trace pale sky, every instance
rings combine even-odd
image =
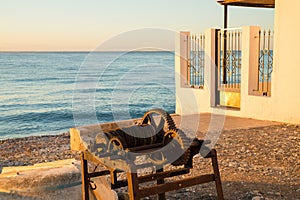
[[[103,0],[1,0],[0,5],[0,51],[89,51],[94,49],[100,44],[115,35],[129,31],[142,28],[154,28],[167,29],[177,31],[190,31],[194,33],[203,33],[207,28],[214,27],[223,27],[223,8],[214,0]],[[239,27],[249,25],[258,25],[264,28],[273,28],[274,18],[274,9],[229,7],[229,27]]]

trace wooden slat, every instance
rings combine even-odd
[[[117,181],[113,184],[111,184],[111,189],[115,189],[128,186],[128,184],[127,180],[119,180],[121,181]]]
[[[193,186],[199,184],[207,183],[213,181],[215,181],[215,177],[213,174],[210,174],[206,175],[196,176],[192,178],[187,178],[185,179],[172,182],[154,186],[144,188],[139,190],[139,198],[149,196],[155,194],[162,193],[174,190],[179,190],[177,189]]]
[[[100,176],[109,175],[110,173],[110,171],[109,170],[105,170],[103,171],[88,173],[87,176],[89,178],[91,178]]]
[[[255,7],[273,8],[275,7],[275,0],[217,0],[218,2],[219,3],[223,5],[238,6]]]
[[[162,172],[158,172],[155,174],[151,174],[143,176],[138,178],[138,182],[141,183],[152,181],[163,178],[167,178],[171,177],[185,174],[189,173],[190,170],[186,168],[180,168],[182,169],[178,169],[170,171]]]

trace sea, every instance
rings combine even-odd
[[[142,117],[145,112],[152,108],[161,108],[171,113],[175,113],[175,89],[174,52],[162,52],[150,51],[138,52],[0,52],[0,140],[11,138],[16,138],[34,135],[47,135],[67,132],[71,127],[137,118]]]

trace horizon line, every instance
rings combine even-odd
[[[0,51],[0,53],[83,53],[100,52],[173,52],[175,51],[159,50],[136,50],[132,51],[122,50],[116,50],[98,51],[93,51],[81,50],[83,51],[71,50],[62,51],[58,50],[59,51],[53,50],[42,50],[38,51],[32,50],[34,51],[28,50],[15,51],[11,50],[13,51]]]

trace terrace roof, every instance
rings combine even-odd
[[[270,8],[274,8],[275,6],[275,0],[217,0],[217,2],[223,5],[236,6],[256,7]]]

